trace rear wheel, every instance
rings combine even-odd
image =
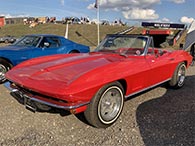
[[[2,83],[6,81],[5,77],[5,73],[9,70],[11,69],[12,65],[6,61],[2,59],[0,59],[0,83]]]
[[[177,88],[181,88],[184,84],[186,71],[186,67],[184,63],[180,63],[177,67],[171,80],[169,83],[170,86],[177,89]]]
[[[124,91],[122,85],[118,82],[114,82],[109,84],[108,84],[101,88],[96,94],[93,98],[91,102],[88,106],[86,111],[84,113],[85,117],[90,124],[98,128],[106,128],[113,124],[118,118],[120,115],[122,111],[124,103]]]

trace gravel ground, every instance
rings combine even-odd
[[[8,90],[2,85],[0,85],[0,146],[58,146],[91,146],[95,145],[100,146],[158,146],[195,146],[195,66],[189,68],[186,80],[184,87],[178,90],[168,89],[164,87],[158,87],[132,98],[125,102],[125,105],[122,114],[115,124],[106,129],[97,129],[88,125],[82,115],[75,116],[64,111],[54,110],[50,112],[38,112],[34,113],[25,109],[23,105],[21,104],[10,95]]]

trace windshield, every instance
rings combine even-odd
[[[97,48],[95,51],[98,52],[106,52],[117,53],[129,55],[141,55],[143,54],[146,47],[147,41],[148,41],[148,37],[147,36],[143,36],[139,35],[140,36],[134,35],[108,35],[101,43]]]
[[[36,47],[41,38],[42,37],[34,36],[25,36],[23,37],[12,45],[23,46],[32,47]]]

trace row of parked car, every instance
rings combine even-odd
[[[0,37],[0,43],[7,43],[5,44],[10,43],[14,43],[16,41],[16,37],[8,35],[6,36]]]

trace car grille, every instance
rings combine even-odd
[[[26,88],[20,87],[22,86],[16,85],[14,83],[14,85],[16,88],[17,89],[23,93],[26,94],[30,94],[34,97],[36,97],[36,96],[48,99],[59,102],[64,103],[68,103],[68,102],[64,100],[58,99],[54,97],[49,96],[42,94],[39,93]]]

